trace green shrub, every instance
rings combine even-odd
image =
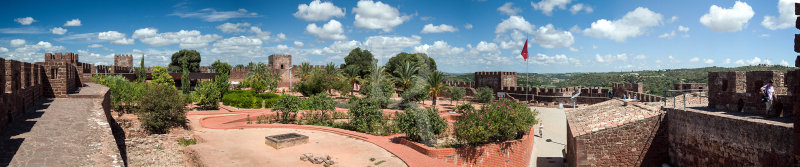
[[[295,122],[295,119],[299,110],[299,105],[301,101],[298,97],[294,96],[284,96],[278,100],[273,109],[274,109],[280,112],[280,118],[282,123],[288,123]],[[291,116],[289,115],[292,114]]]
[[[474,145],[496,142],[501,142],[516,139],[526,133],[529,133],[530,127],[537,123],[535,119],[536,113],[530,111],[525,105],[506,99],[501,100],[486,104],[479,110],[468,110],[454,125],[454,134],[457,139],[469,144]]]
[[[401,132],[405,133],[407,137],[413,141],[421,142],[431,147],[435,142],[435,135],[438,135],[442,133],[447,129],[447,125],[444,119],[439,116],[437,109],[427,109],[409,108],[403,113],[398,113],[394,118],[393,122]]]
[[[477,94],[475,95],[478,102],[487,103],[491,101],[494,97],[493,93],[494,93],[492,89],[488,87],[482,87],[477,89]]]
[[[458,87],[451,87],[448,91],[448,97],[450,98],[451,102],[451,104],[453,100],[457,101],[462,99],[465,96],[466,92],[464,88]]]
[[[388,124],[388,118],[384,116],[382,111],[380,108],[380,101],[375,99],[367,98],[355,98],[355,97],[351,99],[351,106],[348,112],[351,117],[350,120],[350,125],[354,130],[375,135],[387,135],[392,133],[393,129]]]
[[[271,93],[262,94],[258,94],[254,91],[246,90],[231,90],[223,96],[222,100],[224,105],[231,106],[239,108],[260,108],[263,106],[267,108],[272,108],[279,98],[281,98],[279,95]]]
[[[93,76],[93,82],[109,87],[110,97],[112,106],[115,110],[125,112],[129,111],[136,107],[136,103],[141,97],[143,93],[148,86],[147,84],[132,82],[121,76],[117,75],[111,75],[107,76],[101,75],[97,75]]]
[[[204,109],[218,109],[218,101],[221,93],[217,86],[215,82],[211,81],[203,81],[198,84],[195,91],[192,94],[193,101],[199,105]]]
[[[152,78],[151,83],[161,85],[174,87],[175,85],[174,81],[172,77],[168,72],[166,67],[160,66],[155,66],[152,73]]]
[[[318,120],[323,123],[328,122],[333,122],[329,115],[325,115],[330,113],[328,112],[334,111],[336,103],[333,99],[334,98],[329,97],[327,93],[320,93],[312,96],[306,101],[310,101],[311,107],[309,108],[313,111],[320,111],[321,114],[318,116]]]
[[[168,133],[170,128],[180,126],[184,126],[186,122],[186,118],[184,108],[185,104],[181,99],[179,92],[174,88],[170,86],[165,86],[159,85],[150,87],[144,92],[143,96],[139,100],[139,107],[137,111],[142,127],[153,134],[159,134]]]
[[[456,108],[456,112],[457,111],[460,113],[465,113],[472,110],[475,110],[474,106],[471,106],[473,105],[469,103],[467,104],[458,105]]]
[[[180,146],[186,147],[187,146],[197,144],[197,140],[193,138],[191,139],[181,138],[177,140],[176,140]]]

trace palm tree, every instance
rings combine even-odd
[[[438,96],[441,92],[445,91],[446,87],[442,82],[444,78],[442,72],[437,71],[433,71],[429,76],[427,79],[427,84],[426,88],[429,92],[432,99],[432,103],[434,108],[436,105],[436,100]]]
[[[297,75],[299,78],[303,78],[304,79],[306,77],[311,73],[312,69],[311,64],[307,62],[303,62],[299,67],[300,68]]]
[[[356,84],[359,84],[359,86],[362,82],[362,78],[358,75],[357,70],[356,68],[346,68],[343,70],[345,70],[344,74],[348,83],[352,86]],[[352,96],[352,92],[351,90],[351,94]],[[355,88],[354,86],[353,91]]]
[[[395,78],[397,83],[398,83],[403,90],[405,90],[411,87],[414,83],[415,77],[416,79],[415,73],[417,73],[419,67],[413,66],[410,62],[406,61],[404,65],[392,72],[399,76]]]

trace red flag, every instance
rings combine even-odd
[[[526,61],[528,57],[527,43],[528,43],[527,39],[526,38],[525,44],[522,50],[521,55],[524,59]]]

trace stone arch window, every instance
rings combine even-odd
[[[284,65],[282,63],[280,66],[280,69],[284,69]]]
[[[722,83],[722,90],[724,91],[728,91],[728,85],[729,87],[728,82],[728,80],[723,80]]]

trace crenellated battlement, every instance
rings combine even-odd
[[[74,53],[70,52],[63,53],[63,54],[59,52],[59,53],[52,54],[54,53],[45,53],[44,57],[44,61],[47,62],[56,62],[54,61],[63,62],[74,63],[78,63],[79,59],[79,55]]]
[[[129,54],[127,55],[116,55],[115,53],[114,58],[114,66],[126,67],[131,68],[133,67],[133,56]]]

